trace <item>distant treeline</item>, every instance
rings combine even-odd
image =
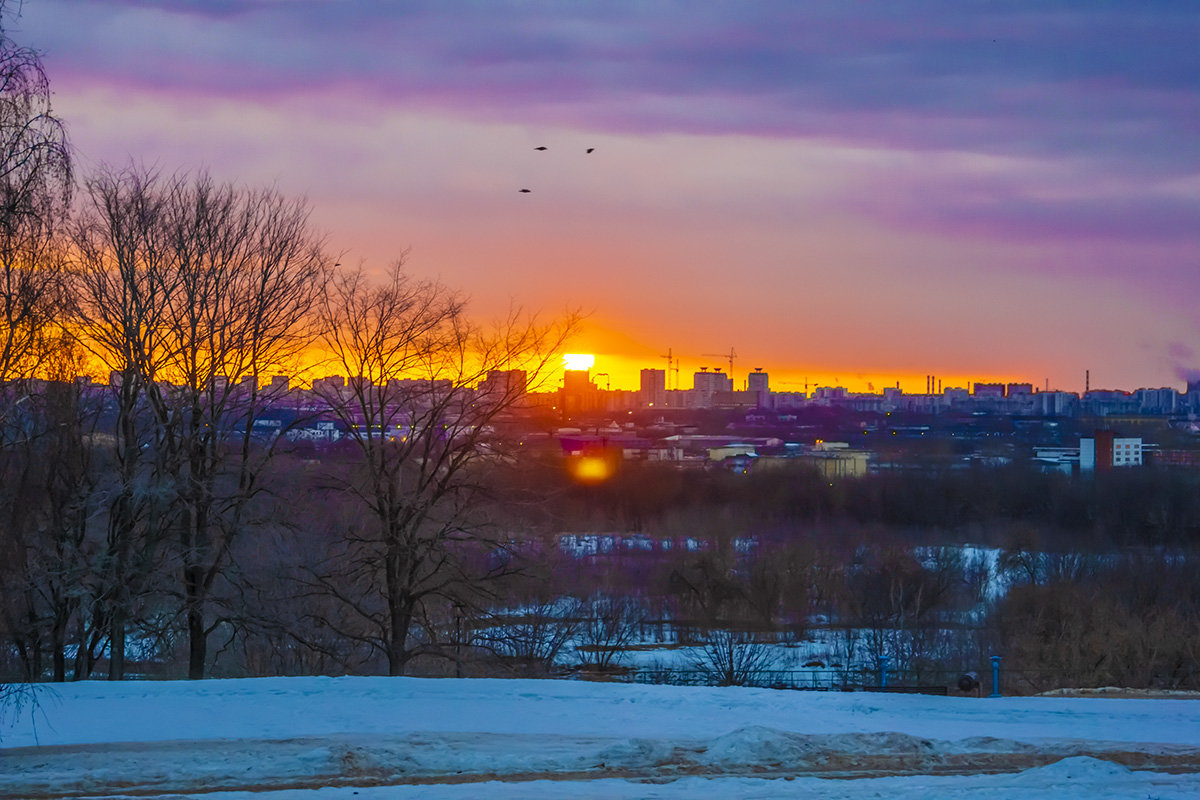
[[[717,530],[723,535],[801,536],[811,528],[881,527],[913,544],[973,543],[1004,548],[1016,535],[1037,546],[1095,551],[1121,547],[1200,545],[1200,472],[1149,468],[1116,470],[1075,478],[1022,465],[882,473],[859,479],[826,480],[814,469],[774,469],[739,476],[723,471],[682,471],[651,464],[628,464],[611,480],[599,486],[571,485],[552,462],[539,472],[530,472],[531,480],[551,488],[542,512],[552,528],[575,531],[626,531],[669,535],[694,530],[702,535]]]
[[[619,669],[622,649],[649,636],[705,649],[733,634],[749,665],[759,644],[801,640],[824,628],[828,663],[867,664],[886,654],[898,676],[927,680],[948,670],[978,669],[991,654],[1002,654],[1014,690],[1110,684],[1200,689],[1200,577],[1195,480],[1189,474],[1143,470],[1074,479],[1008,467],[927,474],[892,474],[829,482],[808,468],[740,475],[630,464],[605,485],[581,486],[567,478],[561,462],[491,442],[458,478],[457,490],[437,499],[437,512],[390,546],[364,496],[371,488],[360,445],[348,441],[323,451],[278,449],[257,475],[258,491],[245,501],[245,528],[228,542],[207,591],[205,675],[380,673],[460,675],[557,674],[570,659],[594,669]],[[59,680],[107,674],[112,641],[113,577],[121,573],[127,672],[181,677],[193,662],[185,596],[177,587],[186,562],[170,534],[178,518],[164,503],[160,524],[139,516],[136,557],[118,574],[110,556],[110,501],[119,485],[110,438],[73,436],[50,415],[36,446],[8,447],[3,464],[23,477],[0,495],[9,525],[21,525],[24,559],[3,565],[3,666],[8,676]],[[589,531],[693,540],[695,546],[579,557],[558,547],[559,534]],[[412,574],[410,615],[397,622],[386,581],[392,558]],[[389,657],[389,636],[402,637],[405,657],[397,671]],[[139,497],[153,497],[157,479],[147,470]],[[381,456],[404,459],[400,445],[384,443]],[[71,509],[93,508],[84,526]],[[250,450],[256,460],[268,445],[257,441]]]

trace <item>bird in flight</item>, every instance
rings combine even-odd
[[[589,154],[593,152],[594,152],[595,148],[594,147],[590,147],[586,149],[586,153]]]
[[[539,146],[534,148],[537,151],[546,151],[548,148],[545,146]]]
[[[532,190],[526,188],[518,189],[519,193],[530,193],[531,191]]]

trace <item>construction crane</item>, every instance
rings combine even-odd
[[[702,357],[719,358],[728,360],[729,368],[728,375],[732,383],[734,370],[734,361],[737,356],[735,349],[731,347],[730,351],[728,353],[716,354],[701,354]]]
[[[678,389],[679,375],[679,360],[674,358],[672,349],[670,347],[667,354],[660,356],[668,361],[667,374],[668,379],[673,369],[675,375],[675,389]]]
[[[779,384],[784,385],[803,385],[806,395],[809,389],[810,383],[807,377],[805,377],[803,382],[797,381],[780,381]]]

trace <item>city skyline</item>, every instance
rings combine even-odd
[[[853,371],[827,372],[763,365],[738,356],[733,374],[734,390],[745,390],[749,374],[759,370],[769,374],[772,392],[810,392],[819,387],[835,387],[857,392],[880,394],[884,390],[898,387],[907,394],[925,393],[926,379],[932,378],[939,394],[942,389],[956,388],[969,389],[976,384],[1031,384],[1035,391],[1060,391],[1081,394],[1088,389],[1099,390],[1134,391],[1138,389],[1174,387],[1182,391],[1186,383],[1199,377],[1173,376],[1163,383],[1152,386],[1128,386],[1092,379],[1104,375],[1103,363],[1098,370],[1086,369],[1080,372],[1077,383],[1058,384],[1045,377],[1040,381],[1026,375],[988,375],[982,372],[946,375],[929,372],[919,375],[884,371],[868,374]],[[620,356],[570,353],[564,355],[563,369],[587,369],[599,387],[632,391],[638,389],[640,372],[646,369],[666,369],[666,354],[659,356],[657,361]],[[695,373],[719,371],[729,374],[728,361],[718,356],[685,356],[667,348],[679,369],[677,385],[674,371],[668,374],[669,389],[689,390]],[[572,367],[567,360],[585,355],[594,359],[590,367]]]
[[[592,353],[614,386],[636,387],[637,369],[663,366],[668,348],[682,360],[681,377],[722,362],[706,355],[738,349],[735,379],[762,365],[778,383],[919,389],[926,374],[942,375],[944,385],[1023,381],[1056,389],[1109,388],[1179,386],[1199,368],[1200,138],[1200,9],[1168,1],[1133,5],[905,3],[881,8],[841,3],[663,6],[636,4],[385,6],[358,0],[336,4],[84,2],[36,0],[8,28],[15,40],[43,51],[57,112],[68,123],[81,175],[133,159],[165,171],[208,169],[217,177],[309,197],[313,222],[342,261],[380,269],[409,249],[411,270],[468,292],[480,317],[502,314],[512,300],[549,315],[573,307],[590,314],[570,351]]]

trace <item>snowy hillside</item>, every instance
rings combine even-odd
[[[888,797],[1091,798],[1194,798],[1200,796],[1200,700],[1034,698],[989,699],[624,685],[558,681],[353,678],[292,678],[186,682],[89,682],[59,685],[43,698],[38,712],[7,723],[0,732],[0,796],[7,798],[162,796],[242,800],[277,797],[319,800],[403,798],[543,797],[660,798]]]

